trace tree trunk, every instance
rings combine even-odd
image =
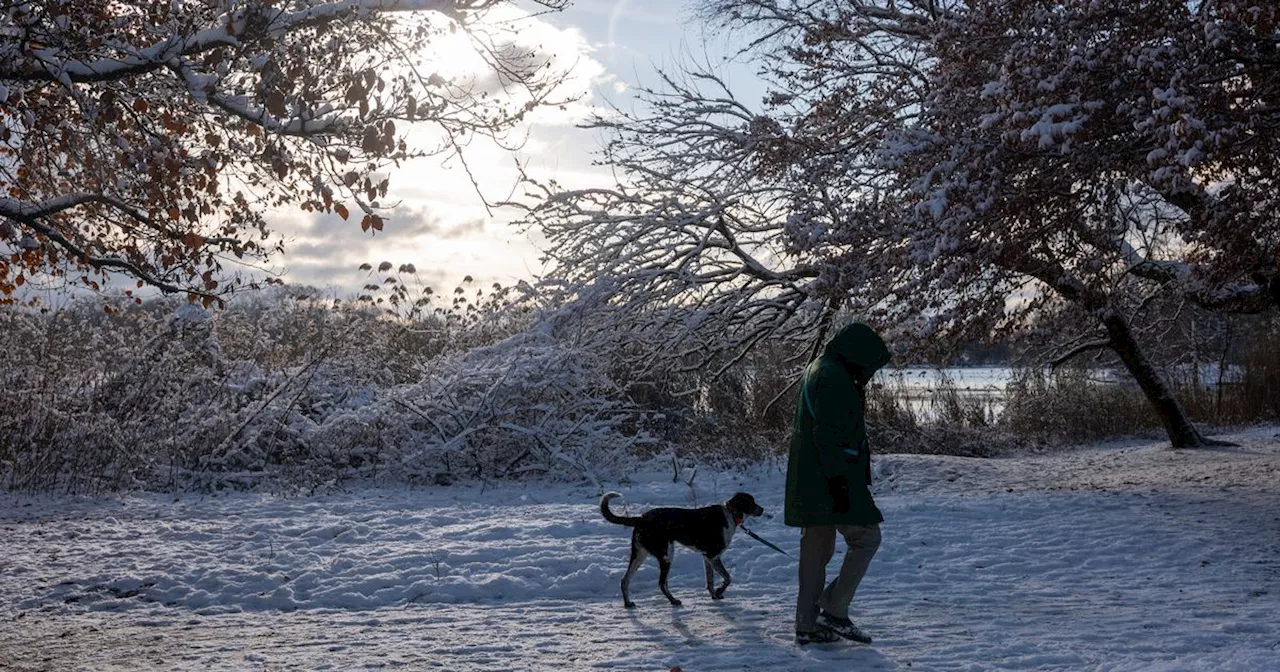
[[[1124,317],[1112,311],[1103,316],[1103,322],[1109,334],[1112,347],[1122,361],[1162,420],[1167,434],[1174,448],[1189,448],[1210,446],[1218,443],[1205,438],[1190,421],[1176,396],[1150,363]]]

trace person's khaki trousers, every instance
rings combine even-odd
[[[806,527],[801,529],[799,568],[799,590],[796,617],[796,630],[811,631],[816,629],[816,620],[820,609],[837,617],[848,618],[849,606],[866,571],[881,542],[880,526],[839,525]],[[845,539],[848,547],[838,575],[830,584],[826,584],[826,568],[834,553],[837,531]]]

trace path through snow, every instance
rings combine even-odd
[[[790,640],[796,574],[793,561],[739,535],[726,556],[735,581],[724,602],[712,603],[703,592],[701,561],[690,551],[678,551],[671,586],[686,606],[672,609],[659,594],[652,562],[632,582],[639,609],[623,611],[617,585],[626,560],[628,531],[605,523],[597,511],[597,492],[582,486],[519,486],[357,490],[349,494],[290,500],[252,493],[213,497],[135,496],[94,500],[0,495],[0,670],[251,669],[640,670],[939,670],[945,669],[1280,670],[1280,428],[1262,428],[1233,436],[1240,449],[1172,452],[1155,444],[1114,445],[1050,456],[984,460],[921,456],[877,457],[878,499],[888,519],[881,549],[855,602],[855,619],[877,638],[874,646],[797,649]],[[624,509],[712,503],[740,488],[754,493],[769,512],[781,513],[783,483],[776,466],[745,475],[700,473],[692,490],[656,473],[622,486]],[[799,538],[779,517],[756,524],[755,531],[796,554]]]

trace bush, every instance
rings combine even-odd
[[[997,423],[1015,435],[1058,443],[1079,443],[1133,435],[1156,436],[1161,430],[1161,421],[1140,389],[1122,374],[1103,376],[1104,370],[1073,366],[1050,373],[1039,367],[1018,368],[1008,388],[1006,406]],[[1166,365],[1162,372],[1193,421],[1212,426],[1231,426],[1280,420],[1280,337],[1274,329],[1255,331],[1236,358],[1202,370],[1201,365]]]
[[[496,478],[537,473],[580,477],[609,472],[628,449],[651,440],[645,431],[647,416],[634,408],[585,351],[559,343],[548,331],[524,330],[531,318],[518,312],[469,308],[423,313],[408,321],[363,302],[344,303],[310,290],[281,288],[234,302],[215,314],[180,302],[160,300],[104,313],[99,305],[83,304],[49,315],[13,310],[0,313],[0,420],[0,487],[15,490],[56,490],[89,493],[128,488],[195,489],[268,486],[293,490],[332,486],[351,478],[391,479],[399,482],[444,481],[459,477]]]
[[[100,305],[82,304],[46,315],[9,308],[0,316],[0,488],[88,493],[122,489],[199,489],[270,487],[296,492],[338,486],[351,479],[427,483],[526,477],[603,479],[624,476],[630,463],[651,458],[715,465],[744,466],[786,455],[797,398],[794,369],[808,354],[795,344],[766,343],[717,377],[709,366],[656,378],[618,363],[635,360],[635,353],[611,352],[579,314],[516,307],[499,288],[474,304],[455,295],[450,309],[431,309],[419,300],[388,303],[413,310],[397,312],[373,300],[346,302],[303,288],[278,288],[236,300],[225,310],[211,313],[181,302],[159,300],[103,312]],[[1080,366],[1049,374],[1041,368],[1019,369],[1001,401],[963,394],[945,375],[924,392],[893,380],[867,388],[867,424],[874,451],[987,457],[1033,447],[1158,432],[1160,423],[1135,385]],[[1251,324],[1238,344],[1215,342],[1221,366],[1204,368],[1171,361],[1164,369],[1194,420],[1217,425],[1280,419],[1280,331],[1274,319]]]
[[[1139,390],[1135,387],[1093,379],[1091,370],[1083,367],[1063,368],[1052,374],[1040,367],[1017,368],[1007,389],[1006,405],[998,423],[1015,435],[1038,438],[1053,443],[1079,443],[1138,434],[1152,434],[1161,427],[1160,421]]]
[[[375,404],[374,412],[384,429],[384,444],[394,446],[392,467],[398,480],[413,482],[459,477],[500,478],[529,475],[585,477],[598,484],[601,476],[618,476],[637,446],[655,443],[646,430],[647,414],[627,401],[590,352],[560,344],[547,333],[534,330],[457,357],[436,362],[421,382],[388,390]],[[326,428],[320,428],[312,441],[322,441]]]

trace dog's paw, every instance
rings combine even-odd
[[[624,607],[628,609],[632,609],[636,608],[636,604],[634,602],[628,601],[624,603]]]
[[[713,594],[713,599],[719,600],[720,599],[724,599],[724,595],[727,588],[727,586],[724,586],[717,589]]]
[[[677,599],[672,599],[670,604],[674,607],[677,607],[682,606],[682,601],[681,601]]]

